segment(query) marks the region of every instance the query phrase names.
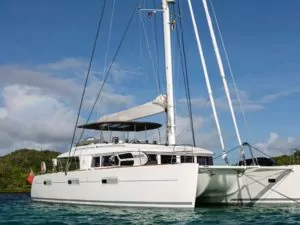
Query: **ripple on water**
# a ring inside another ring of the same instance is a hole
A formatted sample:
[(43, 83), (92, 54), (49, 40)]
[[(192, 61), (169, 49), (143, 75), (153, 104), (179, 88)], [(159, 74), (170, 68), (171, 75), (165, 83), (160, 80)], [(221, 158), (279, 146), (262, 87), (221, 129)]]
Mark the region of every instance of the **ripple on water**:
[(299, 224), (300, 220), (300, 207), (296, 206), (279, 206), (231, 207), (203, 207), (192, 210), (174, 209), (131, 208), (105, 207), (58, 204), (48, 204), (32, 202), (28, 194), (0, 194), (0, 224), (6, 224), (11, 225), (16, 224), (20, 225), (25, 224), (46, 224), (65, 225), (78, 224), (82, 225), (95, 224), (118, 224), (122, 225), (127, 224), (187, 224), (191, 225), (196, 224), (226, 224), (230, 225), (241, 224), (245, 225), (249, 224), (253, 225), (258, 224)]

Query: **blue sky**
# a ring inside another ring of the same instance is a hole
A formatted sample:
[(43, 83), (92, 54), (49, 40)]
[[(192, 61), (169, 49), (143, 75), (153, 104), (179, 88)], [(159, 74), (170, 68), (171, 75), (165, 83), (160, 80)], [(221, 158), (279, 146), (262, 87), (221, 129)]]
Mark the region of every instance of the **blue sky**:
[[(2, 125), (0, 136), (7, 141), (0, 147), (3, 153), (19, 147), (60, 148), (70, 142), (70, 137), (88, 62), (103, 1), (25, 1), (4, 1), (0, 1), (0, 50), (0, 85), (2, 91), (0, 97), (0, 120), (7, 121)], [(300, 76), (300, 60), (298, 56), (300, 41), (299, 13), (300, 1), (290, 0), (288, 4), (278, 0), (252, 1), (223, 1), (213, 0), (213, 2), (236, 81), (246, 113), (247, 120), (251, 131), (251, 143), (258, 145), (270, 154), (277, 154), (288, 151), (294, 147), (300, 147), (299, 116)], [(106, 98), (99, 104), (95, 118), (100, 114), (113, 112), (153, 99), (157, 94), (154, 74), (141, 21), (143, 18), (152, 56), (156, 56), (153, 38), (154, 18), (148, 19), (145, 14), (135, 16), (113, 68), (112, 75), (109, 79), (105, 91)], [(202, 110), (204, 103), (208, 97), (186, 1), (182, 1), (184, 30), (188, 67), (195, 118), (197, 126), (197, 144), (218, 151), (220, 147), (211, 115), (210, 105)], [(203, 45), (213, 89), (216, 99), (227, 149), (237, 146), (228, 110), (201, 2), (193, 0), (193, 4)], [(102, 79), (113, 1), (108, 1), (97, 47), (85, 112), (81, 115), (84, 118)], [(107, 64), (109, 64), (134, 7), (141, 0), (130, 0), (126, 1), (116, 0)], [(174, 79), (177, 107), (178, 133), (187, 126), (187, 111), (185, 105), (180, 100), (184, 99), (184, 92), (175, 37), (173, 32)], [(164, 84), (161, 15), (156, 14), (158, 39), (160, 74)], [(237, 114), (243, 140), (249, 140), (241, 114), (238, 109)], [(232, 83), (227, 66), (225, 66), (228, 82), (232, 88)], [(24, 135), (24, 131), (38, 129), (37, 133)], [(144, 6), (153, 8), (153, 1), (145, 1)], [(13, 131), (10, 125), (17, 123), (19, 128)], [(160, 1), (156, 1), (156, 6), (160, 7)], [(190, 141), (190, 136), (184, 139)], [(163, 118), (156, 117), (159, 121)]]

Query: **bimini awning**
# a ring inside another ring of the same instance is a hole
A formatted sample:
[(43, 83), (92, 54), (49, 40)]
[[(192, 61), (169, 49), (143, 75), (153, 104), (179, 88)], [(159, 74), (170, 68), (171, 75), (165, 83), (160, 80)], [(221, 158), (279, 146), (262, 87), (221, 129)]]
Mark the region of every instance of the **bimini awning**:
[(110, 131), (131, 131), (135, 132), (149, 130), (160, 128), (162, 125), (158, 123), (149, 122), (145, 122), (125, 121), (108, 121), (106, 122), (98, 122), (86, 124), (78, 126), (78, 128), (89, 129), (97, 130)]
[(126, 110), (109, 115), (105, 116), (98, 120), (98, 122), (102, 122), (115, 121), (113, 122), (120, 121), (131, 121), (150, 116), (158, 114), (166, 111), (166, 96), (160, 94), (157, 98), (152, 101), (139, 106), (134, 107)]

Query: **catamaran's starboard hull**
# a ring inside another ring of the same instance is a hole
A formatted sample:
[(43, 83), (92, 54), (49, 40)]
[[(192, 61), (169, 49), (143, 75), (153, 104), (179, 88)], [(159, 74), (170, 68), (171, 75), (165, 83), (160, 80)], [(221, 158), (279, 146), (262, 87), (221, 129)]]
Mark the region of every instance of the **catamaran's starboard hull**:
[(199, 167), (199, 173), (205, 173), (210, 174), (211, 178), (209, 185), (203, 194), (197, 199), (197, 203), (202, 204), (244, 204), (248, 205), (261, 204), (294, 204), (300, 202), (300, 166), (274, 166), (270, 167), (256, 166), (217, 166)]
[[(44, 202), (65, 203), (92, 205), (122, 206), (139, 207), (157, 207), (180, 208), (193, 208), (195, 205), (196, 194), (201, 194), (202, 189), (197, 189), (198, 177), (198, 164), (194, 163), (188, 163), (184, 164), (158, 165), (150, 166), (107, 168), (83, 171), (73, 171), (66, 173), (55, 173), (36, 176), (32, 185), (31, 194), (32, 200)], [(207, 185), (210, 182), (206, 181)]]

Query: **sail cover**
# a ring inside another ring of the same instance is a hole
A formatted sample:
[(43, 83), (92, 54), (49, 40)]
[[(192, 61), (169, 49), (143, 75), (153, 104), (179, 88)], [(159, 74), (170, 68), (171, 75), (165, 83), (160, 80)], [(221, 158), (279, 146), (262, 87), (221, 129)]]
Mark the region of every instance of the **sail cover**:
[(142, 105), (138, 106), (119, 112), (109, 115), (105, 116), (98, 120), (98, 122), (119, 121), (130, 121), (146, 117), (164, 112), (165, 112), (166, 108), (166, 96), (164, 95), (160, 95), (152, 101), (149, 102)]

